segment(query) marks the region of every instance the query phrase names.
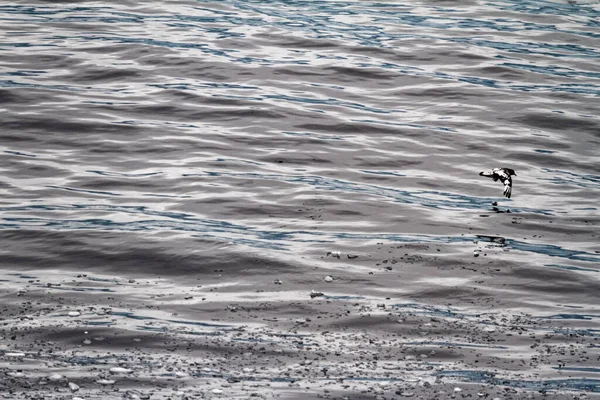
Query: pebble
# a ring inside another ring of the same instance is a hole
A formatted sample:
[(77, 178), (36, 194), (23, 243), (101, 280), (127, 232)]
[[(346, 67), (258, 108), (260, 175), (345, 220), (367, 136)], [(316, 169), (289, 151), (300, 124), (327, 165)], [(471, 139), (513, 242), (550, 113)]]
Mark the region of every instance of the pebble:
[(7, 357), (24, 357), (25, 355), (25, 353), (19, 352), (12, 352), (8, 353), (3, 354)]
[(109, 371), (110, 372), (114, 374), (128, 374), (134, 371), (132, 370), (127, 368), (121, 367), (112, 367), (114, 368), (110, 368)]
[(332, 255), (330, 256), (335, 257), (339, 259), (341, 256), (341, 252), (339, 251), (331, 251), (327, 253), (327, 256)]
[(217, 388), (213, 388), (211, 392), (214, 394), (215, 394), (219, 395), (224, 393), (223, 390)]
[(325, 282), (330, 283), (334, 281), (334, 278), (331, 276), (326, 276), (324, 279)]
[(321, 292), (317, 292), (313, 290), (312, 291), (310, 294), (311, 299), (312, 298), (324, 296), (325, 295)]
[(96, 383), (103, 385), (111, 385), (115, 383), (115, 381), (110, 379), (98, 379), (100, 380), (96, 380)]
[(51, 375), (47, 378), (51, 381), (59, 381), (63, 379), (64, 378), (63, 375), (56, 373)]
[(71, 311), (66, 314), (70, 317), (77, 317), (81, 315), (82, 314), (78, 311)]
[(72, 382), (69, 382), (68, 385), (69, 389), (73, 392), (75, 392), (79, 390), (80, 388), (78, 385)]
[(463, 390), (461, 388), (457, 387), (455, 387), (454, 390), (454, 392), (460, 392)]

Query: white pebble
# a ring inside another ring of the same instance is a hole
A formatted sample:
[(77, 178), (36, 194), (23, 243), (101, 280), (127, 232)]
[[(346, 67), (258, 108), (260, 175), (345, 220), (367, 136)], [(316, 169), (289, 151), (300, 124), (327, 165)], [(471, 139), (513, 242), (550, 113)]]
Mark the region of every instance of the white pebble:
[(225, 393), (223, 391), (223, 390), (217, 388), (213, 388), (215, 389), (212, 389), (212, 393), (218, 395)]
[(68, 311), (68, 316), (71, 317), (77, 317), (81, 315), (82, 314), (78, 311), (70, 311), (69, 313)]
[(112, 367), (114, 368), (110, 368), (109, 371), (114, 374), (128, 374), (132, 372), (134, 372), (130, 369), (121, 367)]
[(72, 382), (69, 382), (68, 385), (69, 389), (73, 392), (75, 392), (79, 390), (80, 388), (78, 385)]
[(463, 390), (461, 388), (457, 387), (455, 387), (454, 390), (456, 392), (460, 392)]
[(59, 380), (63, 379), (63, 375), (56, 373), (51, 375), (47, 378), (51, 381), (61, 381)]
[(115, 381), (110, 379), (100, 379), (95, 382), (102, 385), (111, 385), (115, 383)]
[(4, 355), (7, 357), (24, 357), (25, 355), (25, 353), (19, 352), (13, 352), (9, 353), (5, 353)]
[(331, 276), (326, 276), (324, 279), (325, 282), (330, 283), (334, 281), (334, 278)]

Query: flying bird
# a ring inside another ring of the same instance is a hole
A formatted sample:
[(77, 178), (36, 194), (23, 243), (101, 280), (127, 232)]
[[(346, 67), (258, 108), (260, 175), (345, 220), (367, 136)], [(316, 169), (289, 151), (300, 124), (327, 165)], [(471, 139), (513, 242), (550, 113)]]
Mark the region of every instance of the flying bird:
[(504, 186), (504, 194), (507, 198), (511, 198), (512, 186), (512, 180), (511, 176), (516, 176), (516, 172), (512, 169), (506, 168), (495, 168), (491, 171), (487, 172), (480, 172), (479, 175), (491, 178), (495, 181), (499, 180)]

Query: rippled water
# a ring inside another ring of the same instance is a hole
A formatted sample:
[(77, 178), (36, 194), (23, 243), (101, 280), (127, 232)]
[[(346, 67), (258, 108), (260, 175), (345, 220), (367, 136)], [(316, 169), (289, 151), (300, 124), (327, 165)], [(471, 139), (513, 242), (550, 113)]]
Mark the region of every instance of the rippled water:
[[(436, 399), (451, 395), (455, 386), (501, 398), (550, 395), (559, 398), (600, 393), (600, 242), (598, 238), (600, 179), (600, 4), (596, 1), (529, 0), (376, 2), (362, 1), (227, 0), (223, 1), (117, 2), (6, 2), (0, 5), (0, 292), (3, 304), (0, 352), (1, 385), (22, 397), (53, 384), (57, 394), (69, 391), (68, 381), (79, 383), (81, 396), (104, 390), (102, 398), (143, 395), (233, 397), (251, 394), (289, 398), (335, 397), (368, 398), (422, 394)], [(479, 171), (501, 166), (516, 169), (512, 199), (502, 197), (502, 184), (478, 176)], [(108, 369), (121, 364), (135, 370), (125, 378)]]

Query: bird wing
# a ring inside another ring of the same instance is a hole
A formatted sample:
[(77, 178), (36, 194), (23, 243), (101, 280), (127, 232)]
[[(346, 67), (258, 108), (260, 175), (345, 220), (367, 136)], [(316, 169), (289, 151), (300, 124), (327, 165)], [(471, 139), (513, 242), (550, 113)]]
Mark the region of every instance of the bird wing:
[(494, 169), (495, 174), (499, 177), (498, 178), (504, 186), (504, 194), (507, 198), (511, 198), (512, 186), (512, 179), (509, 173), (503, 169)]
[(484, 171), (479, 173), (480, 176), (484, 176), (486, 177), (493, 178), (494, 176), (494, 171)]

